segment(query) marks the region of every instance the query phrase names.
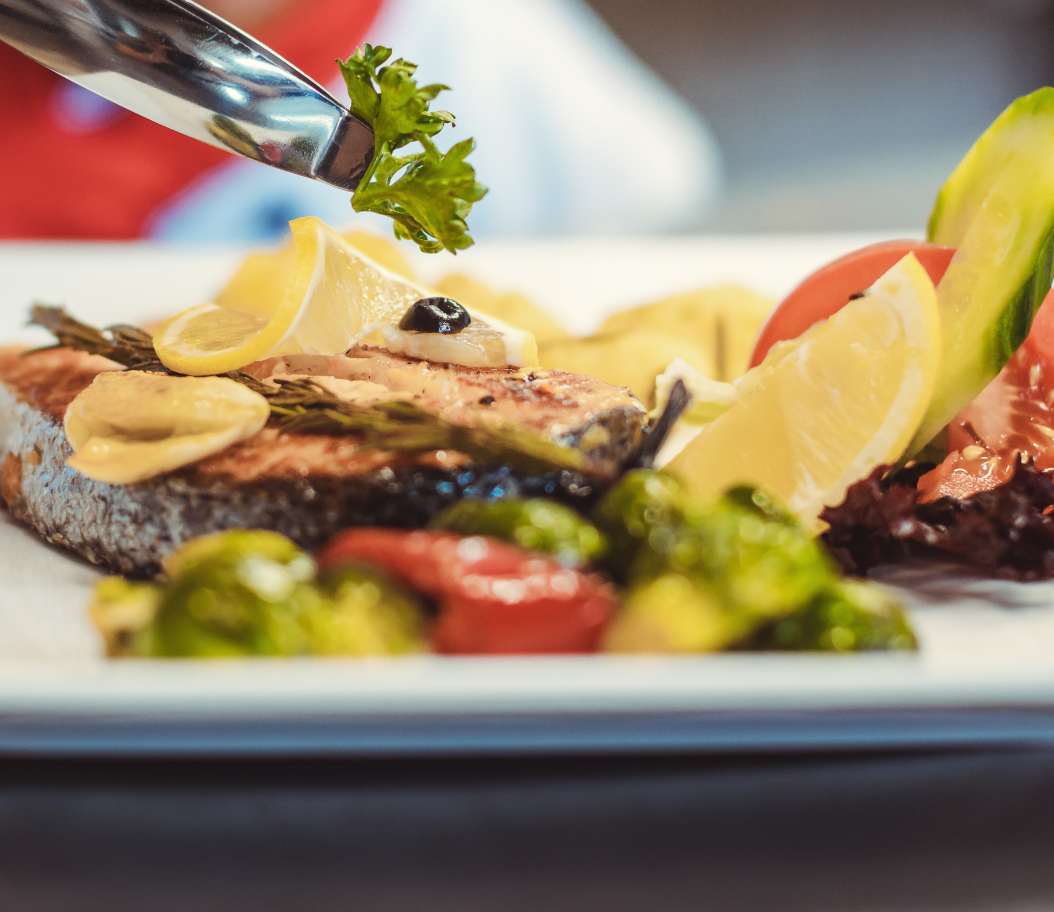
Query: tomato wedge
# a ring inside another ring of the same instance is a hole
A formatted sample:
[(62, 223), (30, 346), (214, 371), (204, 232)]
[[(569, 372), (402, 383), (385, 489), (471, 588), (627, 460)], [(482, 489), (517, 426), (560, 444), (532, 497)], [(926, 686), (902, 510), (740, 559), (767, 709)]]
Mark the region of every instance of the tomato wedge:
[(934, 500), (945, 495), (961, 499), (984, 490), (990, 490), (1008, 481), (1022, 457), (1032, 459), (1037, 470), (1054, 470), (1054, 292), (1050, 292), (1036, 314), (1028, 337), (992, 382), (948, 424), (945, 433), (945, 444), (948, 455), (943, 463), (920, 479), (918, 485), (920, 501)]
[[(1054, 363), (1054, 291), (1048, 293), (1033, 319), (1029, 333), (1021, 348), (1029, 352), (1029, 356), (1033, 361), (1041, 363), (1048, 374)], [(1054, 387), (1054, 378), (1049, 378), (1048, 383)]]
[(817, 323), (830, 317), (848, 303), (852, 296), (867, 288), (908, 253), (914, 253), (936, 286), (943, 276), (955, 252), (955, 248), (945, 247), (918, 240), (895, 240), (875, 244), (850, 253), (830, 263), (808, 276), (773, 310), (760, 331), (749, 364), (750, 368), (759, 365), (771, 347), (777, 342), (796, 338)]
[(437, 602), (438, 614), (431, 634), (436, 651), (451, 654), (510, 654), (593, 652), (616, 604), (612, 587), (599, 576), (563, 567), (552, 556), (526, 551), (496, 539), (429, 530), (410, 531), (380, 528), (355, 528), (336, 534), (316, 557), (323, 572), (351, 563), (364, 563), (381, 569)]

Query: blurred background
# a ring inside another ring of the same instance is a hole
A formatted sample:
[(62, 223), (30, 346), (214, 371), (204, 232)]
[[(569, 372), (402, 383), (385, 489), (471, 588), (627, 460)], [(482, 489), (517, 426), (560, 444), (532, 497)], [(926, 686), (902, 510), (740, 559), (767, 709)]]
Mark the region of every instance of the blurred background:
[(702, 223), (707, 229), (740, 231), (873, 229), (922, 227), (938, 187), (981, 132), (1016, 97), (1053, 82), (1054, 3), (1044, 0), (795, 0), (666, 0), (644, 4), (630, 0), (589, 0), (591, 6), (630, 49), (709, 122), (723, 155), (726, 173), (723, 197)]
[[(470, 223), (476, 238), (616, 234), (855, 230), (921, 233), (937, 188), (980, 132), (1016, 97), (1053, 81), (1054, 4), (1048, 0), (792, 0), (501, 0), (205, 0), (205, 4), (270, 45), (342, 97), (347, 97), (333, 62), (365, 41), (387, 44), (418, 65), (422, 82), (441, 81), (455, 87), (434, 105), (455, 111), (458, 127), (440, 137), (443, 147), (471, 134), (480, 142), (472, 160), (491, 193), (473, 212)], [(0, 96), (0, 121), (9, 135), (0, 153), (0, 166), (16, 170), (21, 180), (0, 183), (0, 238), (150, 238), (194, 243), (255, 242), (277, 237), (291, 218), (313, 213), (340, 227), (352, 219), (346, 193), (228, 156), (140, 120), (0, 45), (0, 73), (21, 91)]]

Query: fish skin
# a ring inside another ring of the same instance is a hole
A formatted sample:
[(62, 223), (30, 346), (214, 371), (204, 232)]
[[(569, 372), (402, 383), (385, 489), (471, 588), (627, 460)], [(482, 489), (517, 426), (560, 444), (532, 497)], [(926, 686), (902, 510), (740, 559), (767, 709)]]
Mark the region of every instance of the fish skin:
[[(272, 426), (250, 439), (175, 472), (132, 485), (113, 485), (90, 479), (65, 464), (71, 452), (61, 421), (67, 405), (101, 370), (116, 369), (110, 361), (64, 348), (26, 355), (19, 349), (0, 350), (0, 497), (14, 516), (27, 523), (45, 538), (115, 572), (134, 577), (150, 577), (160, 573), (166, 556), (193, 537), (232, 528), (265, 528), (281, 532), (305, 548), (314, 549), (340, 529), (361, 524), (419, 528), (444, 507), (463, 497), (549, 496), (586, 509), (612, 475), (602, 472), (592, 477), (565, 471), (530, 477), (499, 466), (475, 466), (458, 453), (393, 453), (377, 450), (359, 451), (351, 435), (279, 434)], [(630, 455), (644, 434), (645, 410), (629, 394), (592, 379), (567, 375), (569, 389), (583, 383), (603, 407), (580, 411), (576, 425), (572, 403), (558, 403), (557, 413), (566, 420), (550, 422), (551, 437), (570, 443), (592, 433), (601, 443), (589, 453), (609, 461)], [(523, 396), (527, 376), (509, 381), (504, 373), (491, 379), (501, 387), (516, 387), (508, 401), (520, 397), (531, 408), (531, 395)], [(486, 376), (474, 376), (471, 384), (485, 382)]]

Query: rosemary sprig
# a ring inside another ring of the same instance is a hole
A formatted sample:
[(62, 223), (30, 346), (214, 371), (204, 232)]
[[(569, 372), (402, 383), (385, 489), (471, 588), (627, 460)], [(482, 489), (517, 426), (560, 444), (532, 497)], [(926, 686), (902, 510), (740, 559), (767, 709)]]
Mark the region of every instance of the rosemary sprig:
[(34, 349), (40, 351), (65, 347), (103, 356), (130, 369), (171, 373), (160, 361), (154, 348), (151, 336), (139, 328), (124, 324), (117, 324), (100, 330), (78, 321), (69, 315), (62, 307), (33, 304), (29, 324), (43, 327), (52, 333), (58, 340), (55, 345)]
[[(247, 386), (267, 399), (281, 433), (359, 434), (364, 448), (406, 452), (453, 450), (481, 463), (511, 466), (530, 473), (564, 470), (604, 474), (578, 450), (563, 447), (512, 423), (490, 424), (473, 427), (460, 426), (412, 402), (397, 400), (364, 405), (338, 398), (316, 382), (305, 378), (272, 380), (266, 383), (241, 370), (223, 375)], [(171, 373), (160, 363), (149, 334), (135, 327), (120, 324), (100, 330), (75, 320), (62, 308), (37, 304), (33, 306), (30, 323), (49, 329), (59, 342), (44, 349), (64, 347), (101, 355), (130, 369)]]
[(452, 423), (440, 415), (409, 401), (395, 400), (364, 405), (341, 399), (310, 378), (275, 379), (265, 383), (241, 372), (232, 372), (229, 377), (245, 384), (268, 399), (273, 417), (278, 419), (281, 433), (306, 432), (329, 434), (354, 433), (360, 435), (363, 448), (402, 451), (455, 450), (481, 463), (506, 464), (530, 473), (560, 470), (597, 473), (597, 467), (578, 450), (564, 447), (511, 423), (490, 424), (468, 427)]
[(668, 438), (676, 423), (686, 410), (691, 401), (691, 395), (682, 379), (677, 379), (672, 387), (666, 404), (660, 416), (653, 422), (647, 435), (643, 439), (632, 456), (626, 462), (626, 468), (652, 468), (656, 456)]

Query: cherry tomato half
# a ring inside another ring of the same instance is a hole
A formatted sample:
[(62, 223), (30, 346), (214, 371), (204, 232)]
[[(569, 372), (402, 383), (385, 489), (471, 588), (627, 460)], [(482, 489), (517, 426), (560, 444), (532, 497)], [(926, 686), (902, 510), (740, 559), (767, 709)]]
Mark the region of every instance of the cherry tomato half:
[(850, 253), (826, 265), (804, 279), (771, 313), (760, 331), (749, 363), (750, 367), (758, 366), (775, 342), (796, 338), (817, 323), (830, 317), (848, 303), (852, 296), (869, 287), (909, 252), (914, 253), (936, 286), (940, 282), (956, 249), (943, 247), (923, 241), (895, 240), (872, 245)]
[(1042, 304), (1035, 314), (1031, 326), (1030, 331), (1022, 347), (1028, 350), (1030, 358), (1043, 363), (1044, 367), (1054, 367), (1054, 291), (1047, 294)]
[(428, 530), (412, 531), (377, 528), (353, 528), (337, 534), (316, 556), (322, 572), (350, 563), (364, 563), (381, 569), (435, 601), (439, 611), (431, 635), (438, 652), (468, 654), (560, 653), (594, 651), (615, 606), (614, 591), (598, 576), (564, 567), (548, 555), (525, 551), (496, 539)]
[(1036, 313), (1028, 337), (996, 377), (948, 425), (945, 432), (945, 444), (948, 455), (942, 464), (920, 479), (918, 486), (922, 502), (947, 495), (962, 499), (983, 490), (990, 490), (1010, 479), (1022, 455), (1034, 460), (1035, 467), (1041, 470), (1054, 470), (1054, 443), (1050, 435), (1054, 402), (1054, 292), (1050, 292)]

